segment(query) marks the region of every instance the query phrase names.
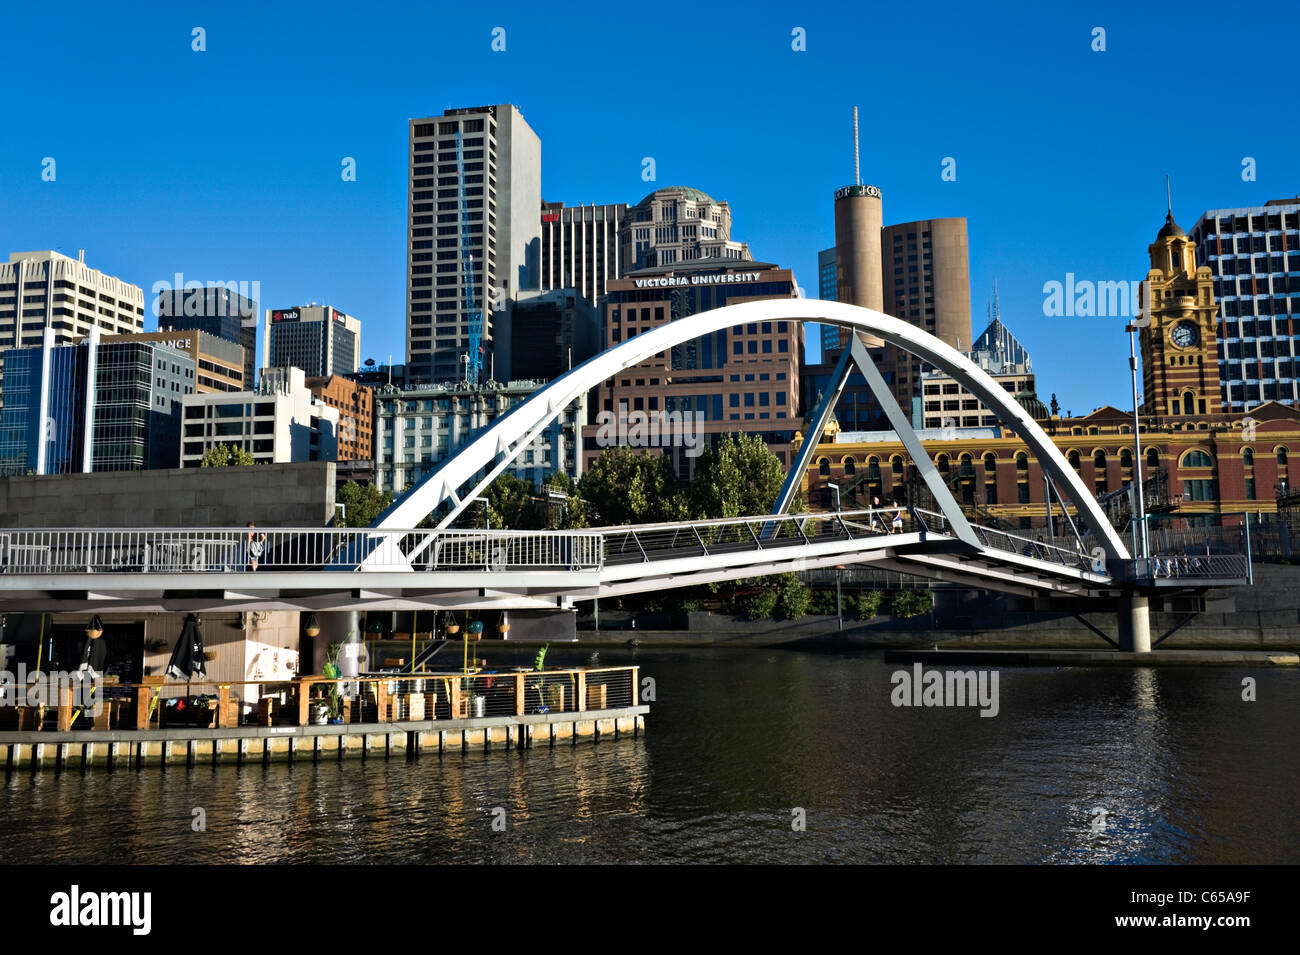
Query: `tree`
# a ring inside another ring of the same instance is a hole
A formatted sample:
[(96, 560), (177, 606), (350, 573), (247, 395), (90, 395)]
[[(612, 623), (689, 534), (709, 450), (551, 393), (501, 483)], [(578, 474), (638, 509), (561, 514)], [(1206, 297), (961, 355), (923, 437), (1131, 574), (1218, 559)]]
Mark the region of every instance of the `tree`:
[(773, 583), (776, 597), (775, 607), (782, 617), (788, 620), (795, 620), (801, 618), (807, 614), (812, 594), (795, 573), (785, 573), (769, 579)]
[(382, 492), (373, 484), (359, 484), (354, 481), (348, 481), (336, 492), (336, 503), (345, 506), (337, 521), (339, 526), (360, 527), (371, 526), (381, 513), (393, 503), (393, 495), (392, 491)]
[(604, 449), (579, 482), (581, 497), (591, 504), (603, 525), (618, 525), (634, 523), (655, 523), (686, 519), (689, 512), (685, 498), (680, 492), (671, 461), (662, 455), (640, 454), (626, 447), (618, 446)]
[[(698, 461), (690, 490), (691, 512), (698, 518), (728, 518), (769, 514), (785, 480), (784, 467), (779, 459), (758, 436), (740, 433), (724, 436), (714, 448), (706, 449)], [(802, 509), (797, 498), (792, 503), (792, 509)]]
[(238, 445), (217, 444), (208, 448), (205, 452), (200, 467), (250, 466), (256, 464), (253, 455), (242, 447)]

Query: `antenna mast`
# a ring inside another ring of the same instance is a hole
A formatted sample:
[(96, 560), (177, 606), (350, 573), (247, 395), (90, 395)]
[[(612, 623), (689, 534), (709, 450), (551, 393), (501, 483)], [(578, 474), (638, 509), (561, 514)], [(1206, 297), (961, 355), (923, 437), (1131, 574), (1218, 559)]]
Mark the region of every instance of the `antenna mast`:
[(858, 114), (858, 109), (855, 105), (853, 108), (853, 129), (854, 151), (855, 185), (860, 186), (861, 184), (859, 158), (859, 137)]

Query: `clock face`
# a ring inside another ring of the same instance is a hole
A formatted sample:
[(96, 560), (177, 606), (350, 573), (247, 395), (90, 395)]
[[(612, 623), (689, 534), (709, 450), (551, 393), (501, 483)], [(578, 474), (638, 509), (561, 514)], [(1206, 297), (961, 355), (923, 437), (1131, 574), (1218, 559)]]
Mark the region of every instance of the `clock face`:
[(1171, 331), (1170, 338), (1173, 344), (1182, 348), (1188, 348), (1197, 344), (1199, 340), (1199, 331), (1194, 323), (1183, 321), (1175, 325)]

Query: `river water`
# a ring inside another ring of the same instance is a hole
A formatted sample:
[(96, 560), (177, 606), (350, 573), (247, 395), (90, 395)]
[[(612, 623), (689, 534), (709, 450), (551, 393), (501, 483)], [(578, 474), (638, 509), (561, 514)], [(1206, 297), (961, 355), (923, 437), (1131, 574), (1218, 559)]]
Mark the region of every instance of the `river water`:
[[(983, 718), (975, 708), (894, 707), (890, 675), (901, 668), (872, 653), (700, 649), (583, 651), (553, 647), (548, 663), (638, 663), (655, 684), (646, 736), (523, 751), (474, 752), (386, 761), (17, 774), (0, 779), (0, 861), (101, 863), (460, 862), (1065, 862), (1294, 863), (1300, 860), (1297, 723), (1300, 707), (1300, 672), (1260, 668), (1073, 669), (1005, 668), (998, 672), (999, 713)], [(1256, 702), (1243, 701), (1242, 679), (1255, 678)]]

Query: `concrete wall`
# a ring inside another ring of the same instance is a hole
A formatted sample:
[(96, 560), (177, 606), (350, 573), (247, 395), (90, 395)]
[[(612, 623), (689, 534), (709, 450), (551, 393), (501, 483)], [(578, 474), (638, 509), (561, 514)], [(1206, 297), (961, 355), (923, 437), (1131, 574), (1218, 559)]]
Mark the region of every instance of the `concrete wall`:
[(221, 468), (170, 469), (0, 478), (0, 528), (27, 527), (240, 526), (251, 520), (262, 526), (324, 526), (334, 515), (334, 465), (330, 461)]

